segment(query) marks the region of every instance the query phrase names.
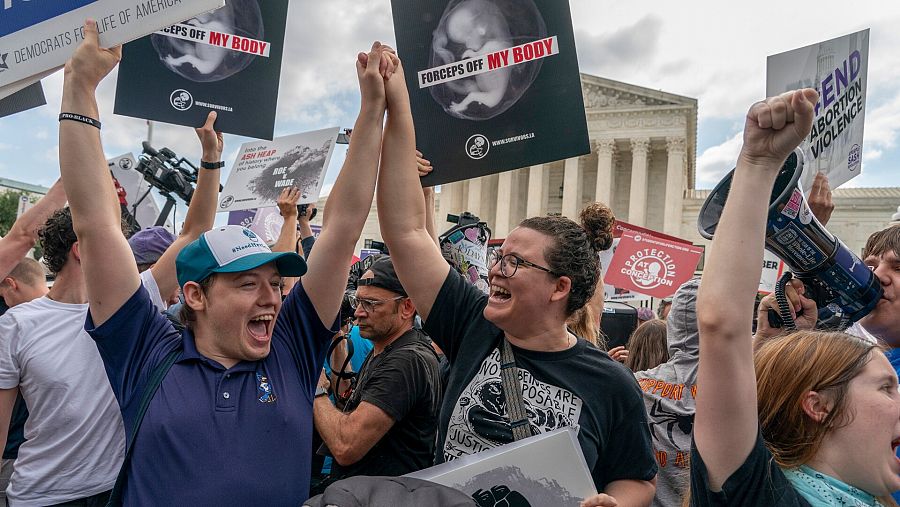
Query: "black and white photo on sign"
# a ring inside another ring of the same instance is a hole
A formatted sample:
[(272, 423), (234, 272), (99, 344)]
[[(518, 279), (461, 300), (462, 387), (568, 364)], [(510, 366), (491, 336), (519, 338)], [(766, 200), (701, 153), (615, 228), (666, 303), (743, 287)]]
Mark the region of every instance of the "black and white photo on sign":
[(282, 67), (282, 60), (289, 9), (289, 0), (229, 0), (223, 8), (197, 15), (166, 27), (148, 36), (128, 44), (123, 49), (123, 59), (119, 68), (114, 113), (122, 115), (180, 125), (196, 127), (202, 125), (210, 111), (217, 111), (216, 129), (225, 133), (268, 140), (273, 138)]
[(275, 206), (279, 195), (286, 188), (295, 187), (300, 190), (299, 204), (315, 203), (318, 199), (340, 129), (335, 127), (278, 138), (270, 142), (253, 142), (242, 145), (220, 197), (219, 212)]
[(571, 14), (567, 0), (391, 0), (398, 51), (403, 56), (405, 73), (416, 130), (417, 147), (436, 169), (422, 180), (428, 187), (579, 156), (590, 152)]

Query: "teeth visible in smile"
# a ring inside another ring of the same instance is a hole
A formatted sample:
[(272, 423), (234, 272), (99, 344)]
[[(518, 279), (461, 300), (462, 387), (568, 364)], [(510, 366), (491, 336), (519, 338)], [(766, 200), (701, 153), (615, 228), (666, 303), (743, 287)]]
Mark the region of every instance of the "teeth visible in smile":
[(257, 317), (251, 319), (251, 322), (260, 321), (270, 321), (274, 319), (275, 318), (271, 315), (265, 315)]
[(501, 287), (496, 286), (492, 286), (492, 293), (495, 295), (510, 295), (509, 291)]

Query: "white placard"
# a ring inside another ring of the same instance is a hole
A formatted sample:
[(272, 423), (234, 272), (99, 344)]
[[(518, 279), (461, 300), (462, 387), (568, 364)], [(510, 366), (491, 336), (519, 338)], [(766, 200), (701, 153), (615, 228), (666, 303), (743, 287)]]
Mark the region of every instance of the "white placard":
[(801, 180), (802, 189), (808, 195), (816, 172), (825, 172), (833, 189), (859, 175), (861, 170), (869, 53), (869, 29), (855, 33), (768, 57), (767, 66), (767, 95), (772, 96), (800, 88), (814, 88), (821, 94), (815, 108), (815, 119), (812, 132), (801, 145), (806, 155), (806, 165)]
[(110, 47), (125, 43), (200, 14), (224, 6), (223, 0), (3, 0), (0, 8), (0, 98), (8, 96), (63, 66), (83, 39), (83, 22), (89, 18), (97, 20), (101, 46)]
[[(115, 178), (126, 192), (127, 207), (142, 228), (153, 226), (158, 218), (160, 210), (152, 193), (141, 199), (151, 188), (150, 184), (137, 169), (138, 163), (132, 154), (128, 153), (108, 160), (108, 165)], [(167, 216), (165, 227), (172, 230), (171, 222)], [(134, 205), (140, 201), (135, 212)]]
[(476, 499), (479, 505), (576, 506), (581, 500), (597, 493), (595, 486), (577, 438), (576, 428), (566, 427), (464, 457), (407, 475), (411, 477), (430, 481), (460, 490)]
[(278, 138), (272, 141), (262, 141), (246, 143), (242, 146), (221, 195), (218, 212), (225, 212), (277, 206), (277, 199), (283, 189), (293, 186), (299, 188), (301, 194), (299, 204), (317, 203), (340, 128), (335, 127)]

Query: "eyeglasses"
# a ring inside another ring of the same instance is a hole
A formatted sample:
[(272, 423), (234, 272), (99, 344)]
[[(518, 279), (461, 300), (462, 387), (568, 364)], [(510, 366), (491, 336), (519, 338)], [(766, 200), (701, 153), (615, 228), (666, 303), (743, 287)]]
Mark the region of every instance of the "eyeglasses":
[(406, 296), (399, 296), (384, 300), (373, 300), (360, 298), (355, 295), (348, 295), (348, 301), (351, 307), (355, 310), (361, 306), (364, 311), (368, 313), (375, 312), (376, 306), (381, 305), (390, 301), (395, 301), (406, 298)]
[(510, 278), (515, 275), (519, 266), (521, 265), (541, 270), (552, 275), (559, 276), (548, 268), (529, 262), (514, 254), (501, 255), (496, 249), (490, 253), (489, 260), (489, 268), (493, 268), (494, 264), (500, 263), (500, 272), (503, 277)]

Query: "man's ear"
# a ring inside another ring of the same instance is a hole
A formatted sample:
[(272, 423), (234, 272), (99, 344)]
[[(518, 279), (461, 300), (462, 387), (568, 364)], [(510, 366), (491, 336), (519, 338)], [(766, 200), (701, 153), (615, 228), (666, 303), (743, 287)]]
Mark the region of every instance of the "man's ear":
[(813, 420), (819, 423), (823, 422), (833, 409), (833, 401), (830, 397), (815, 391), (810, 391), (805, 394), (801, 400), (801, 405), (805, 414)]
[(195, 311), (205, 310), (206, 304), (206, 300), (205, 295), (200, 285), (195, 282), (187, 282), (182, 289), (182, 294), (186, 305)]
[(572, 287), (572, 282), (570, 278), (566, 276), (560, 276), (557, 280), (555, 285), (554, 290), (550, 298), (551, 301), (557, 301), (565, 299), (570, 294)]
[(78, 241), (76, 241), (72, 246), (70, 252), (79, 263), (81, 259), (80, 254), (80, 246)]
[(400, 312), (401, 316), (404, 320), (412, 318), (415, 316), (416, 310), (415, 306), (411, 299), (412, 298), (407, 297), (401, 300), (400, 308)]
[(1, 280), (0, 281), (0, 286), (4, 286), (9, 287), (9, 289), (13, 291), (17, 290), (17, 283), (15, 279), (11, 277), (7, 277)]

